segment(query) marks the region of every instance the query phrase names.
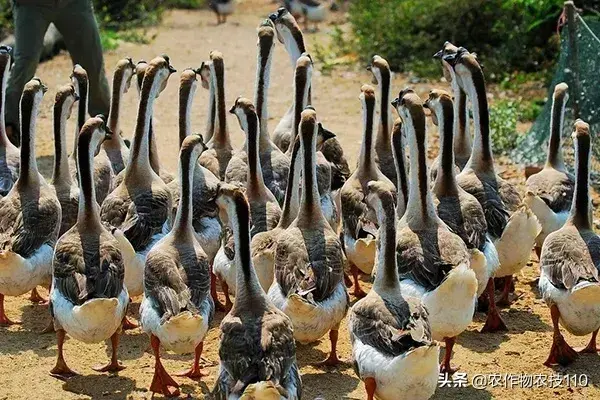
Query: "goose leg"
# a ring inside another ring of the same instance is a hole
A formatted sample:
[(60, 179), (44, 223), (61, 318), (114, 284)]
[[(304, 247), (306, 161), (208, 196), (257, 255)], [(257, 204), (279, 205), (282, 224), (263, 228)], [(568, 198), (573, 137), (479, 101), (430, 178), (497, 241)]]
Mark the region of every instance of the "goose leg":
[(360, 285), (359, 276), (358, 278), (359, 273), (359, 269), (356, 265), (352, 264), (351, 267), (354, 283), (354, 290), (353, 295), (357, 298), (362, 298), (366, 296), (366, 294), (362, 289)]
[(63, 351), (63, 345), (65, 340), (66, 332), (62, 329), (58, 329), (56, 333), (57, 335), (57, 345), (58, 355), (56, 364), (52, 370), (50, 371), (50, 375), (54, 377), (59, 379), (64, 380), (70, 377), (77, 375), (77, 373), (70, 369), (67, 365), (64, 358)]
[(338, 366), (341, 362), (337, 355), (337, 344), (339, 332), (337, 329), (332, 329), (329, 334), (331, 345), (331, 351), (327, 359), (321, 362), (317, 363), (317, 366)]
[(513, 278), (512, 275), (511, 275), (504, 277), (504, 286), (501, 297), (500, 298), (496, 303), (498, 305), (508, 307), (511, 303), (509, 297), (510, 292)]
[(482, 327), (481, 333), (495, 332), (500, 331), (506, 331), (507, 328), (499, 313), (495, 303), (495, 290), (494, 279), (491, 277), (488, 281), (487, 287), (488, 301), (489, 299), (488, 312), (486, 322), (483, 328)]
[[(122, 322), (122, 329), (125, 330), (130, 330), (134, 329), (138, 327), (138, 325), (133, 322), (125, 315)], [(129, 298), (129, 302), (127, 308), (129, 308), (130, 303), (131, 305), (132, 300), (133, 299)]]
[(568, 345), (561, 333), (559, 327), (560, 311), (556, 305), (552, 305), (550, 309), (554, 329), (552, 346), (548, 358), (544, 363), (544, 365), (549, 367), (558, 364), (565, 366), (573, 362), (577, 357), (577, 352)]
[(598, 333), (598, 329), (592, 333), (592, 335), (590, 341), (587, 346), (583, 348), (578, 350), (578, 353), (589, 353), (594, 354), (598, 353), (598, 349), (596, 343), (596, 338)]
[(374, 378), (366, 378), (364, 381), (365, 388), (367, 395), (367, 400), (373, 400), (374, 398), (374, 394), (376, 390), (376, 382)]
[(199, 379), (205, 375), (201, 371), (199, 363), (203, 349), (203, 342), (200, 342), (197, 346), (195, 350), (194, 362), (192, 366), (189, 370), (180, 372), (175, 374), (177, 376), (184, 376), (188, 377), (192, 379)]
[(456, 340), (455, 336), (450, 338), (444, 338), (445, 344), (446, 344), (445, 349), (444, 359), (440, 367), (440, 373), (444, 373), (450, 375), (454, 374), (461, 367), (451, 367), (451, 360), (453, 348)]
[[(160, 340), (155, 336), (151, 334), (151, 346), (152, 346), (155, 358), (155, 369), (154, 374), (150, 388), (150, 391), (154, 393), (160, 393), (167, 397), (174, 397), (179, 396), (180, 393), (179, 386), (167, 372), (162, 364), (160, 360)], [(169, 389), (169, 387), (174, 387), (175, 389), (172, 393)]]
[(225, 296), (226, 302), (224, 308), (225, 306), (226, 311), (232, 310), (233, 304), (230, 297), (228, 284), (222, 279), (221, 280), (221, 286), (223, 290), (223, 292)]
[(37, 287), (36, 287), (32, 289), (29, 300), (30, 300), (30, 302), (37, 304), (45, 304), (49, 301), (48, 300), (42, 297), (37, 290)]
[(15, 322), (13, 321), (8, 318), (5, 312), (4, 301), (4, 295), (0, 293), (0, 326), (7, 326), (21, 323), (19, 322)]
[(119, 340), (120, 338), (118, 330), (111, 337), (111, 342), (112, 350), (111, 359), (107, 365), (101, 366), (97, 366), (91, 368), (98, 372), (117, 372), (126, 368), (119, 362), (117, 357)]

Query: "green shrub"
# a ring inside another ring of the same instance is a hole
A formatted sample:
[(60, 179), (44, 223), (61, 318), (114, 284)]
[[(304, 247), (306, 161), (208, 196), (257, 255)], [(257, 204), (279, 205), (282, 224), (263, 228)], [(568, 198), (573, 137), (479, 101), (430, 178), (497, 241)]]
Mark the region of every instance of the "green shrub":
[[(394, 69), (430, 73), (432, 69), (424, 67), (426, 62), (435, 63), (430, 57), (448, 40), (478, 53), (486, 69), (486, 74), (493, 79), (498, 79), (515, 70), (526, 71), (536, 71), (548, 66), (556, 57), (558, 48), (556, 40), (552, 40), (557, 21), (564, 0), (379, 0), (353, 0), (349, 10), (349, 20), (357, 40), (357, 50), (365, 60), (377, 53), (386, 58)], [(438, 66), (436, 76), (440, 74)]]
[(490, 107), (490, 133), (492, 141), (492, 147), (495, 154), (507, 154), (516, 147), (516, 129), (519, 112), (519, 106), (516, 101), (510, 100), (503, 100), (496, 103)]

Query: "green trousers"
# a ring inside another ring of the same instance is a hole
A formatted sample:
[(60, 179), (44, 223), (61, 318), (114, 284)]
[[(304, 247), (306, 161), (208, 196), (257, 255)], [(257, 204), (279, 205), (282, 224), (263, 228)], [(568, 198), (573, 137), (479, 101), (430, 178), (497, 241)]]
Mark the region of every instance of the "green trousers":
[[(80, 64), (87, 72), (89, 80), (89, 111), (91, 115), (103, 114), (107, 115), (109, 110), (110, 94), (108, 83), (106, 78), (101, 43), (97, 24), (94, 14), (91, 0), (59, 0), (34, 2), (27, 0), (13, 0), (13, 10), (15, 30), (15, 48), (13, 53), (14, 61), (7, 87), (6, 102), (6, 123), (11, 125), (15, 128), (19, 129), (19, 103), (24, 86), (34, 75), (39, 62), (45, 33), (50, 23), (54, 23), (57, 28), (63, 36), (67, 48), (74, 64)], [(64, 81), (68, 83), (68, 76), (64, 76)]]

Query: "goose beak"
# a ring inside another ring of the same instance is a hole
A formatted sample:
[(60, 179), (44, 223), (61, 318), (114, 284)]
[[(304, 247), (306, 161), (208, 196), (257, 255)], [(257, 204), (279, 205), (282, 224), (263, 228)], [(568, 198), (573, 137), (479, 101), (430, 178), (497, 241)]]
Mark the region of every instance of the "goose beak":
[(235, 105), (231, 107), (229, 111), (229, 113), (234, 114), (235, 114), (235, 110), (236, 106)]
[(80, 96), (76, 93), (74, 93), (74, 102), (76, 102), (80, 100)]
[(113, 133), (111, 129), (107, 126), (105, 126), (105, 136), (104, 140), (111, 140), (113, 135)]
[(323, 138), (323, 141), (327, 141), (328, 140), (336, 137), (336, 134), (324, 128), (320, 122), (318, 126), (318, 127), (320, 131)]
[(440, 50), (434, 54), (433, 57), (435, 59), (442, 59), (443, 54), (443, 50)]
[(396, 99), (392, 100), (391, 105), (395, 108), (397, 108), (400, 102), (399, 98), (394, 98)]
[(366, 66), (366, 70), (368, 71), (372, 71), (372, 65), (370, 64)]
[(272, 12), (274, 13), (269, 14), (269, 19), (274, 22), (276, 22), (278, 17), (278, 16), (276, 12)]
[(41, 89), (43, 94), (44, 94), (48, 91), (48, 87), (44, 84), (41, 82), (40, 81), (41, 85)]
[(172, 74), (178, 71), (173, 67), (173, 66), (169, 64), (169, 70), (170, 74)]

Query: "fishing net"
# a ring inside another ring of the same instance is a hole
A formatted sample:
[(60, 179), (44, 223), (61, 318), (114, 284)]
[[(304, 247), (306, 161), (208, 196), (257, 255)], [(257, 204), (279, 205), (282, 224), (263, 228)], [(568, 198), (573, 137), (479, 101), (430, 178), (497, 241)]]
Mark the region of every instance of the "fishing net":
[(569, 99), (565, 116), (565, 121), (563, 134), (564, 144), (563, 148), (568, 158), (572, 157), (572, 142), (570, 136), (575, 118), (575, 106), (579, 107), (579, 118), (590, 124), (590, 130), (593, 141), (592, 148), (594, 163), (600, 162), (600, 30), (600, 21), (585, 20), (578, 14), (575, 14), (575, 51), (570, 44), (569, 30), (566, 25), (561, 31), (561, 51), (556, 70), (548, 91), (548, 99), (543, 110), (528, 133), (522, 137), (511, 155), (516, 162), (528, 165), (542, 165), (545, 161), (550, 128), (552, 97), (555, 85), (561, 82), (567, 83), (569, 87)]

